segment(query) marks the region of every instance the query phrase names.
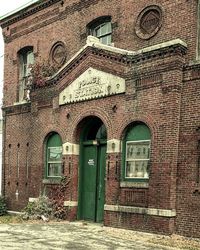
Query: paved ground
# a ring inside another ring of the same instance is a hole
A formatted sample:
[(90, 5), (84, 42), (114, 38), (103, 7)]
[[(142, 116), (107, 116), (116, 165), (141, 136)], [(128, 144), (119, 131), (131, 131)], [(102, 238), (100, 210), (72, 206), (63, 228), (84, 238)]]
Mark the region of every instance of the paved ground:
[(60, 250), (64, 249), (81, 250), (105, 250), (119, 250), (123, 249), (130, 250), (128, 249), (139, 250), (159, 250), (190, 249), (195, 250), (200, 248), (187, 248), (179, 247), (181, 248), (167, 247), (168, 243), (165, 242), (168, 238), (151, 234), (142, 233), (126, 230), (103, 227), (100, 225), (92, 224), (88, 224), (80, 222), (73, 222), (71, 223), (68, 222), (64, 223), (48, 223), (4, 224), (0, 224), (0, 250), (40, 250)]

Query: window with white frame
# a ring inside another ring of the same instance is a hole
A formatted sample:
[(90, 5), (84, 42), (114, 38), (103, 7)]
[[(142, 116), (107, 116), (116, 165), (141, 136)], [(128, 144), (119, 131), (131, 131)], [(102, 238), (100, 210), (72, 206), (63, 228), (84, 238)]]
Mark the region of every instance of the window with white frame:
[(55, 134), (50, 135), (47, 141), (46, 146), (46, 176), (47, 178), (56, 177), (60, 177), (62, 174), (62, 142), (60, 137), (57, 133), (53, 133)]
[(151, 136), (149, 128), (144, 124), (136, 124), (128, 129), (128, 130), (125, 137), (124, 150), (125, 157), (124, 166), (124, 178), (127, 180), (135, 179), (137, 180), (139, 179), (148, 180), (149, 176), (150, 151)]
[(27, 100), (27, 90), (29, 78), (31, 74), (31, 66), (34, 62), (34, 60), (33, 47), (25, 47), (19, 51), (19, 102), (21, 102), (25, 100)]
[(100, 40), (100, 42), (104, 44), (109, 45), (111, 44), (111, 35), (112, 33), (111, 22), (107, 22), (103, 23), (99, 25), (92, 30), (92, 35), (96, 37)]
[(88, 25), (91, 36), (92, 35), (96, 37), (100, 40), (100, 42), (104, 44), (109, 45), (112, 43), (112, 31), (111, 18), (109, 17), (101, 17), (93, 21)]

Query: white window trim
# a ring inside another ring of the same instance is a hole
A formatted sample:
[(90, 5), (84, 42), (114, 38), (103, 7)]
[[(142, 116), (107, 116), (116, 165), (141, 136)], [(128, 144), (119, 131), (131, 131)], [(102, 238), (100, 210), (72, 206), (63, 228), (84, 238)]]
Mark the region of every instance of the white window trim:
[[(112, 42), (112, 26), (111, 21), (105, 21), (101, 23), (100, 23), (96, 26), (94, 26), (94, 27), (90, 29), (90, 33), (94, 36), (98, 38), (100, 40), (101, 38), (111, 36), (111, 42), (108, 44), (105, 45), (110, 45)], [(111, 29), (110, 32), (105, 33), (103, 34), (99, 34), (101, 35), (97, 36), (97, 29), (98, 29), (104, 26), (105, 24), (109, 24), (111, 25)]]
[[(46, 170), (46, 174), (47, 178), (58, 178), (62, 176), (62, 156), (61, 156), (61, 160), (59, 161), (50, 161), (48, 160), (49, 158), (49, 149), (58, 148), (62, 149), (61, 150), (61, 155), (62, 153), (63, 149), (62, 146), (58, 146), (56, 147), (47, 147), (47, 160)], [(49, 163), (55, 163), (60, 164), (61, 168), (61, 172), (60, 175), (55, 176), (47, 174), (49, 173)]]
[(149, 179), (149, 175), (148, 177), (135, 177), (137, 176), (129, 177), (127, 175), (127, 162), (129, 162), (132, 160), (127, 160), (127, 144), (130, 143), (148, 142), (149, 142), (149, 158), (141, 159), (135, 159), (131, 161), (148, 161), (149, 164), (150, 158), (150, 152), (151, 144), (151, 140), (136, 140), (134, 141), (126, 141), (126, 145), (125, 160), (125, 173), (124, 171), (125, 175), (124, 176), (125, 180), (132, 179), (142, 179), (147, 180)]

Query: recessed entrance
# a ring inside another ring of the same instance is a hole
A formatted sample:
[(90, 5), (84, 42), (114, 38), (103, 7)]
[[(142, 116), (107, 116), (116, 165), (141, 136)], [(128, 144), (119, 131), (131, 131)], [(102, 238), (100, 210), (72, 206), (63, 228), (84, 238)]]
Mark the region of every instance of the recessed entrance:
[(86, 119), (85, 125), (82, 131), (81, 140), (80, 170), (79, 181), (79, 218), (84, 220), (88, 220), (96, 222), (100, 222), (103, 221), (104, 210), (105, 190), (105, 176), (106, 154), (106, 150), (107, 134), (105, 126), (99, 118), (95, 117), (90, 117)]

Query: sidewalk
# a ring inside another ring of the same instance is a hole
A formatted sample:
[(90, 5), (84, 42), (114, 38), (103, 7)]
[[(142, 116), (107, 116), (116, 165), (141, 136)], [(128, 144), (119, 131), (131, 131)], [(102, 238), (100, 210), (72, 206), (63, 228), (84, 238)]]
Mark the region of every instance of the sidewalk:
[(97, 224), (81, 222), (60, 222), (56, 223), (50, 222), (48, 223), (33, 223), (11, 224), (0, 224), (0, 249), (3, 250), (45, 250), (60, 250), (64, 249), (81, 250), (120, 250), (124, 249), (129, 250), (129, 249), (138, 250), (176, 250), (180, 249), (189, 250), (196, 250), (200, 249), (200, 241), (196, 240), (188, 240), (184, 238), (176, 236), (170, 237), (158, 235), (113, 228), (101, 226)]

